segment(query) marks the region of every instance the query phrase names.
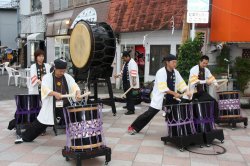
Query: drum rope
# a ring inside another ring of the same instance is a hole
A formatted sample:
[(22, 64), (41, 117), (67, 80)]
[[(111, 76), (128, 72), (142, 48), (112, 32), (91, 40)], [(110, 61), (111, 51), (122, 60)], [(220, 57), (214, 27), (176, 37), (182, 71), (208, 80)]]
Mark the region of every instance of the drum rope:
[(198, 152), (188, 149), (190, 148), (185, 147), (184, 149), (191, 153), (193, 153), (203, 155), (218, 155), (225, 154), (227, 152), (226, 148), (223, 147), (217, 144), (212, 143), (211, 145), (215, 146), (216, 148), (216, 146), (222, 149), (222, 152), (216, 151), (213, 152), (215, 153), (206, 153)]

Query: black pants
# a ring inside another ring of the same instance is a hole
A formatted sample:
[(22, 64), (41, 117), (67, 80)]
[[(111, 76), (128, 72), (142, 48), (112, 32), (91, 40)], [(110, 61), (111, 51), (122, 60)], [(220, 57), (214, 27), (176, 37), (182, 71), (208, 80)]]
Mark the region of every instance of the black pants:
[(150, 107), (149, 108), (149, 109), (138, 117), (137, 118), (131, 125), (137, 132), (140, 132), (150, 121), (160, 110)]
[(218, 116), (218, 110), (219, 112), (218, 107), (218, 102), (211, 96), (206, 92), (204, 90), (203, 92), (195, 93), (193, 95), (193, 99), (191, 100), (196, 101), (200, 101), (198, 102), (207, 101), (214, 101), (214, 117), (217, 118)]
[[(30, 142), (37, 138), (40, 135), (44, 132), (49, 125), (47, 125), (40, 123), (37, 119), (33, 121), (29, 127), (28, 125), (28, 128), (21, 134), (22, 136), (23, 141), (26, 142)], [(55, 109), (55, 111), (56, 117), (60, 117), (61, 119), (59, 124), (57, 125), (61, 125), (65, 124), (64, 116), (63, 113), (63, 109), (61, 108), (57, 109)], [(57, 124), (56, 121), (55, 124)]]
[(44, 124), (40, 123), (36, 118), (36, 120), (32, 122), (30, 126), (22, 133), (22, 138), (24, 142), (30, 142), (37, 138), (40, 135), (45, 131), (48, 126)]
[[(126, 102), (127, 110), (130, 111), (134, 112), (135, 110), (134, 102), (133, 93), (132, 95), (133, 91), (132, 88), (126, 95)], [(124, 87), (124, 92), (125, 92), (131, 87), (128, 85), (123, 85)]]

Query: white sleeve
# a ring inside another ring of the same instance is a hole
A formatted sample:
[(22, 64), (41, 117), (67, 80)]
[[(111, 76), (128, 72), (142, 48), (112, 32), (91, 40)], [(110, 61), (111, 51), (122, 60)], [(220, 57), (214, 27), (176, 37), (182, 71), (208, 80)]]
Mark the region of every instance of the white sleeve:
[(30, 72), (30, 81), (32, 86), (35, 86), (36, 85), (38, 81), (37, 74), (36, 64), (32, 64), (34, 65), (31, 65)]
[(176, 86), (178, 91), (182, 93), (187, 90), (188, 87), (187, 86), (185, 82), (179, 72), (177, 70), (176, 75), (177, 73), (176, 78)]
[(53, 79), (49, 77), (51, 76), (48, 74), (46, 74), (43, 78), (43, 80), (41, 86), (41, 95), (42, 99), (45, 99), (48, 95), (48, 94), (52, 92), (53, 90), (51, 87), (52, 84), (53, 86)]
[(198, 76), (196, 69), (196, 67), (193, 67), (190, 71), (189, 79), (189, 83), (191, 86), (196, 85), (197, 82), (199, 81)]
[(138, 75), (138, 67), (135, 61), (134, 60), (132, 64), (131, 62), (130, 70), (131, 71), (129, 71), (131, 76), (133, 77), (137, 77)]
[(156, 74), (155, 85), (156, 85), (158, 90), (163, 93), (166, 93), (164, 92), (169, 91), (169, 88), (167, 86), (167, 78), (168, 77), (164, 76), (163, 71), (162, 73), (160, 69)]
[(204, 79), (210, 81), (216, 85), (218, 85), (217, 82), (217, 80), (215, 78), (211, 73), (209, 69), (205, 68), (205, 76), (206, 78)]

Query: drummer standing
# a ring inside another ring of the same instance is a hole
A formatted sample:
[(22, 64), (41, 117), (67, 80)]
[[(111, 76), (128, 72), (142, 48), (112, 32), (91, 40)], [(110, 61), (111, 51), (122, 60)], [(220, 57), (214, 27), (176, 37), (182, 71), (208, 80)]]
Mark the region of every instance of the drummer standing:
[(80, 98), (80, 90), (74, 79), (69, 74), (65, 73), (66, 71), (67, 66), (67, 62), (61, 59), (56, 59), (54, 62), (55, 66), (55, 69), (53, 73), (49, 73), (44, 76), (42, 81), (41, 88), (42, 107), (38, 116), (36, 120), (32, 123), (30, 127), (25, 130), (21, 135), (20, 138), (15, 139), (15, 143), (30, 142), (32, 141), (38, 136), (46, 129), (48, 125), (54, 125), (54, 120), (55, 122), (54, 116), (58, 116), (53, 114), (62, 113), (63, 106), (64, 107), (69, 106), (69, 103), (67, 99), (66, 100), (62, 99), (62, 94), (75, 94), (77, 100), (78, 99)]
[[(122, 58), (125, 63), (122, 68), (122, 70), (120, 74), (114, 76), (115, 78), (122, 77), (123, 85), (124, 92), (125, 92), (131, 87), (138, 89), (139, 87), (139, 81), (138, 66), (134, 59), (130, 57), (130, 52), (132, 51), (124, 51), (122, 55)], [(126, 95), (126, 106), (123, 108), (127, 108), (128, 111), (124, 114), (127, 115), (134, 114), (135, 109), (133, 96), (132, 92), (134, 91), (131, 89)]]
[(28, 93), (31, 94), (41, 94), (41, 83), (42, 79), (45, 74), (50, 72), (50, 65), (46, 63), (44, 63), (45, 55), (44, 51), (39, 49), (35, 51), (34, 55), (35, 61), (36, 63), (31, 65), (30, 70), (30, 85), (28, 87)]
[[(162, 109), (164, 96), (167, 94), (167, 100), (172, 101), (173, 101), (173, 97), (178, 98), (182, 97), (181, 96), (178, 92), (182, 93), (186, 91), (188, 89), (186, 84), (180, 74), (175, 68), (176, 68), (177, 60), (176, 56), (170, 54), (163, 59), (165, 66), (158, 70), (156, 74), (155, 79), (154, 85), (152, 93), (152, 98), (149, 109), (138, 117), (137, 118), (128, 128), (128, 132), (132, 135), (136, 133), (141, 131), (157, 113)], [(172, 104), (170, 103), (168, 102), (168, 104)]]
[(216, 88), (218, 88), (218, 84), (216, 79), (215, 78), (207, 67), (209, 61), (209, 57), (205, 55), (202, 55), (200, 59), (199, 64), (191, 68), (189, 78), (189, 83), (190, 91), (194, 93), (192, 99), (193, 101), (197, 100), (201, 102), (202, 101), (214, 101), (215, 116), (217, 116), (218, 108), (218, 104), (216, 100), (211, 96), (209, 94), (207, 91), (207, 86), (214, 84)]

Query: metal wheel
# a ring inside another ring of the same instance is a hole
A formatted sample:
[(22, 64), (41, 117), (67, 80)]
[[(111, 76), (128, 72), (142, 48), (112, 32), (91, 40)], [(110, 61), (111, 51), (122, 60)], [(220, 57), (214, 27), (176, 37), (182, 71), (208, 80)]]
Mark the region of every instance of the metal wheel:
[(105, 161), (105, 166), (107, 166), (109, 162)]
[(210, 144), (206, 144), (206, 147), (210, 147)]
[(113, 116), (116, 116), (116, 113), (114, 113)]
[(203, 148), (203, 145), (200, 145), (200, 148)]
[(180, 152), (184, 152), (184, 148), (180, 148), (179, 150)]
[(224, 140), (222, 140), (221, 143), (224, 143)]

